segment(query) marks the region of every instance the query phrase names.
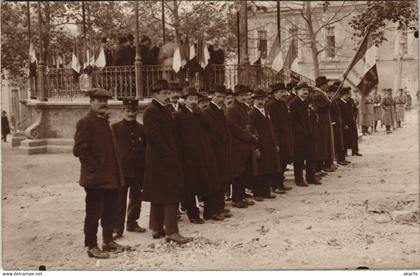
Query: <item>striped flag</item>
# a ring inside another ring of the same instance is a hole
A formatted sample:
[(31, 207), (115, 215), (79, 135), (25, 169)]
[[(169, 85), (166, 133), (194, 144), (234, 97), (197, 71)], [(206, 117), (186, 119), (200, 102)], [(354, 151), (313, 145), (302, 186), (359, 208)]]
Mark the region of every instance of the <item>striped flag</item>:
[(74, 43), (73, 47), (72, 58), (71, 68), (73, 69), (73, 78), (75, 82), (79, 77), (80, 76), (82, 67), (80, 61), (78, 51), (77, 43)]
[(207, 67), (208, 63), (208, 61), (210, 57), (207, 45), (204, 39), (204, 37), (205, 36), (201, 35), (198, 40), (197, 45), (197, 61), (203, 69)]
[(35, 50), (33, 45), (31, 41), (29, 49), (29, 64), (28, 73), (28, 77), (31, 78), (35, 77), (37, 72), (37, 59)]
[(99, 51), (99, 53), (96, 59), (95, 60), (95, 66), (99, 68), (104, 68), (106, 65), (106, 59), (105, 52), (102, 46), (100, 46)]
[(283, 61), (281, 50), (280, 42), (279, 39), (279, 35), (277, 34), (270, 50), (269, 54), (267, 58), (267, 64), (270, 64), (273, 69), (277, 71), (279, 71), (282, 69)]

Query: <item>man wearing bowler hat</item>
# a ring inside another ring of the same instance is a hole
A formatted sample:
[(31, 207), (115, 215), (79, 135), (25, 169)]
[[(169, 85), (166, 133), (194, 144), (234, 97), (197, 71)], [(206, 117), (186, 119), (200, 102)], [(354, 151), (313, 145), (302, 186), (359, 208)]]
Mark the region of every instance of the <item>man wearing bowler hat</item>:
[(272, 122), (273, 128), (278, 140), (279, 148), (279, 156), (281, 169), (279, 178), (280, 178), (273, 188), (274, 193), (283, 194), (292, 188), (284, 185), (284, 180), (285, 178), (284, 173), (288, 164), (293, 163), (294, 157), (293, 132), (291, 122), (290, 112), (287, 104), (287, 100), (289, 96), (289, 89), (282, 83), (277, 83), (271, 86), (272, 90), (273, 98), (267, 103), (266, 108)]
[[(123, 175), (118, 157), (116, 153), (116, 146), (113, 134), (107, 118), (107, 100), (112, 98), (107, 91), (100, 88), (96, 88), (87, 92), (90, 98), (90, 111), (77, 122), (74, 140), (73, 155), (78, 157), (81, 163), (81, 172), (79, 184), (85, 189), (86, 195), (86, 213), (84, 225), (85, 245), (88, 249), (87, 252), (89, 257), (100, 258), (109, 258), (110, 256), (106, 251), (120, 252), (129, 248), (115, 243), (112, 236), (115, 223), (116, 213), (118, 202), (118, 191), (124, 184)], [(99, 249), (97, 243), (97, 232), (99, 221), (101, 220), (103, 241), (102, 250)]]
[(303, 179), (303, 172), (305, 161), (306, 163), (306, 180), (312, 184), (321, 184), (315, 176), (314, 159), (314, 139), (310, 124), (308, 98), (310, 88), (306, 82), (299, 82), (296, 88), (297, 95), (290, 103), (290, 108), (294, 141), (294, 151), (295, 155), (294, 168), (294, 173), (295, 181), (297, 186), (309, 186)]
[(143, 185), (143, 200), (151, 203), (150, 212), (150, 229), (153, 231), (152, 236), (156, 239), (166, 237), (166, 241), (172, 241), (181, 244), (189, 242), (189, 238), (184, 237), (179, 233), (177, 216), (179, 204), (182, 198), (184, 186), (184, 180), (182, 167), (176, 143), (174, 126), (172, 116), (166, 105), (170, 104), (170, 94), (168, 82), (160, 78), (155, 84), (152, 89), (152, 94), (153, 100), (146, 109), (143, 116), (143, 120), (146, 137), (146, 152), (145, 169)]
[(234, 180), (232, 190), (232, 206), (239, 208), (247, 208), (249, 204), (254, 206), (255, 202), (246, 198), (245, 189), (247, 184), (252, 177), (252, 155), (256, 148), (258, 141), (258, 136), (257, 132), (253, 126), (248, 113), (249, 109), (244, 102), (247, 97), (248, 92), (245, 86), (241, 84), (237, 84), (234, 89), (235, 99), (231, 106), (226, 109), (226, 116), (229, 130), (232, 136), (232, 173)]
[[(114, 230), (114, 239), (120, 238), (123, 234), (124, 224), (127, 216), (126, 228), (128, 232), (135, 232), (142, 233), (147, 230), (139, 226), (137, 221), (140, 217), (141, 203), (141, 191), (144, 174), (146, 145), (144, 129), (143, 125), (137, 122), (137, 116), (139, 112), (138, 99), (123, 99), (123, 119), (112, 126), (115, 135), (117, 146), (125, 181), (125, 186), (120, 190), (118, 211), (117, 224)], [(129, 201), (127, 210), (127, 197), (129, 189)]]

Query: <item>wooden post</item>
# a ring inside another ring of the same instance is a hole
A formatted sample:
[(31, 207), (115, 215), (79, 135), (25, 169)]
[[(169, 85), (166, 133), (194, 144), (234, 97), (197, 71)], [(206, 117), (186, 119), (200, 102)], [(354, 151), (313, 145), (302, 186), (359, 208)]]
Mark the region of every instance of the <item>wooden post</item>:
[(245, 28), (245, 60), (244, 58), (245, 64), (249, 64), (249, 60), (248, 43), (248, 8), (247, 1), (244, 1), (244, 17), (245, 24), (244, 22)]
[(142, 80), (142, 62), (140, 53), (139, 40), (139, 5), (138, 0), (136, 0), (135, 3), (135, 43), (136, 47), (135, 64), (135, 74), (136, 94), (136, 98), (142, 100), (144, 97), (143, 85)]
[(83, 46), (82, 63), (82, 72), (85, 70), (83, 70), (86, 60), (85, 61), (86, 50), (86, 18), (85, 3), (86, 2), (82, 1), (82, 19), (83, 37)]
[(162, 0), (162, 30), (163, 40), (163, 44), (167, 43), (166, 42), (165, 26), (165, 11), (164, 0)]
[(38, 80), (38, 99), (41, 101), (47, 101), (47, 99), (45, 95), (45, 66), (44, 55), (43, 38), (42, 21), (41, 8), (41, 4), (39, 1), (37, 6), (38, 10), (38, 21), (39, 39), (40, 53), (39, 57), (38, 76), (37, 74)]

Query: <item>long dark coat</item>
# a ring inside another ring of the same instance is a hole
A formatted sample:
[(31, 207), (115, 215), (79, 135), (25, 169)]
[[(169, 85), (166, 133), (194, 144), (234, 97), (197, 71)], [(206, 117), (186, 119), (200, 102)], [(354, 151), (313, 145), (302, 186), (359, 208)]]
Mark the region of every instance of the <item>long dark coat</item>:
[(257, 132), (253, 126), (250, 118), (248, 112), (248, 107), (243, 103), (234, 100), (231, 107), (227, 108), (225, 113), (229, 129), (232, 136), (232, 176), (240, 176), (246, 174), (246, 168), (247, 162), (252, 156), (253, 151), (256, 149), (256, 144), (252, 140), (252, 135), (258, 135)]
[(187, 107), (183, 106), (174, 115), (174, 123), (179, 151), (183, 165), (183, 169), (185, 180), (185, 193), (189, 195), (207, 195), (212, 194), (220, 189), (220, 181), (217, 168), (217, 161), (212, 144), (204, 126), (204, 124), (201, 112), (190, 112)]
[(146, 144), (144, 126), (135, 120), (130, 122), (123, 119), (119, 122), (112, 125), (113, 132), (114, 132), (119, 154), (120, 154), (121, 165), (124, 177), (135, 178), (137, 179), (140, 178), (142, 179), (144, 175), (145, 159)]
[(311, 130), (309, 114), (308, 107), (308, 103), (305, 101), (303, 101), (297, 96), (290, 101), (290, 108), (294, 141), (294, 146), (295, 160), (309, 160), (314, 158), (313, 144), (314, 142), (313, 138), (313, 134)]
[[(339, 100), (342, 117), (342, 122), (344, 143), (345, 149), (352, 149), (356, 147), (358, 137), (357, 136), (357, 129), (354, 112), (355, 110), (353, 104), (349, 101), (344, 102), (343, 100)], [(354, 134), (354, 129), (356, 129), (356, 137)]]
[(133, 65), (134, 61), (133, 59), (132, 61), (132, 49), (131, 51), (130, 47), (124, 46), (119, 46), (116, 51), (113, 61), (113, 65), (116, 66), (122, 66)]
[(336, 99), (331, 102), (330, 112), (332, 124), (334, 136), (334, 144), (335, 150), (336, 152), (341, 151), (345, 149), (344, 145), (343, 128), (342, 116), (341, 112), (340, 103), (341, 99)]
[(111, 189), (116, 189), (124, 185), (123, 174), (118, 157), (118, 151), (113, 133), (107, 119), (98, 116), (91, 110), (77, 122), (74, 138), (74, 143), (73, 152), (74, 156), (78, 157), (81, 163), (81, 171), (79, 184), (84, 187), (90, 188)]
[(377, 95), (373, 95), (374, 111), (374, 117), (375, 121), (381, 121), (382, 119), (382, 113), (381, 102), (382, 98), (380, 94), (375, 94)]
[(212, 103), (210, 103), (209, 107), (203, 112), (205, 125), (208, 131), (210, 139), (211, 139), (216, 156), (218, 167), (219, 177), (222, 183), (231, 183), (232, 179), (231, 149), (232, 139), (228, 128), (226, 119), (223, 110), (221, 110), (216, 106)]
[(331, 127), (330, 108), (330, 100), (323, 90), (322, 92), (319, 88), (314, 91), (313, 104), (315, 109), (316, 115), (315, 131), (316, 149), (316, 160), (326, 160), (333, 159), (334, 155), (333, 146), (333, 140)]
[(381, 102), (381, 106), (383, 110), (382, 124), (386, 126), (393, 126), (396, 118), (395, 119), (393, 110), (394, 106), (394, 101), (392, 97), (386, 96), (382, 98)]
[(273, 129), (271, 121), (269, 117), (269, 113), (265, 110), (266, 116), (265, 116), (258, 110), (254, 106), (249, 112), (250, 117), (253, 124), (259, 135), (258, 138), (258, 143), (257, 147), (261, 153), (261, 157), (257, 159), (257, 169), (254, 175), (264, 175), (277, 173), (281, 170), (279, 157), (277, 149), (278, 145), (278, 141)]
[(1, 131), (2, 135), (6, 135), (10, 133), (10, 127), (9, 122), (7, 116), (1, 116), (1, 122), (2, 126)]
[(143, 200), (157, 204), (175, 204), (181, 201), (183, 192), (184, 180), (182, 166), (177, 149), (175, 137), (175, 132), (172, 117), (170, 112), (167, 108), (153, 99), (150, 105), (146, 109), (143, 116), (143, 120), (146, 137), (146, 155), (145, 174), (143, 184)]
[(374, 125), (375, 114), (374, 111), (374, 103), (373, 98), (369, 95), (365, 95), (361, 97), (360, 109), (361, 111), (361, 125), (369, 127)]
[(294, 152), (293, 133), (290, 114), (289, 109), (286, 102), (281, 100), (272, 99), (266, 104), (266, 109), (271, 119), (274, 131), (277, 137), (279, 146), (279, 156), (282, 163), (292, 163), (294, 160)]

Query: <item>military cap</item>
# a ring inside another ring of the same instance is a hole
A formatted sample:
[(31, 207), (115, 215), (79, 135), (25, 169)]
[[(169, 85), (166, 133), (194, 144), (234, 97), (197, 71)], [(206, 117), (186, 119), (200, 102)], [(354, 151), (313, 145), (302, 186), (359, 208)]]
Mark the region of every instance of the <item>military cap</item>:
[(241, 84), (236, 84), (238, 85), (235, 85), (233, 93), (236, 95), (247, 93), (249, 91), (247, 91), (245, 86)]
[(296, 86), (295, 88), (298, 89), (306, 88), (310, 89), (311, 87), (306, 83), (308, 82), (300, 81)]
[(225, 85), (216, 85), (208, 92), (211, 93), (216, 93), (214, 92), (222, 93), (226, 93), (226, 89)]
[(182, 87), (179, 82), (169, 82), (169, 90), (173, 91), (177, 91), (181, 92), (183, 88)]
[(124, 99), (122, 100), (123, 104), (123, 107), (126, 108), (137, 109), (139, 107), (138, 104), (139, 100), (138, 99), (126, 98), (128, 99)]
[(153, 93), (158, 93), (162, 90), (169, 90), (169, 85), (167, 80), (163, 79), (158, 79), (160, 80), (157, 80), (153, 87), (151, 91)]
[(86, 91), (86, 93), (89, 97), (93, 99), (94, 98), (104, 98), (111, 99), (113, 98), (111, 94), (107, 93), (109, 92), (107, 91), (102, 88), (93, 88), (93, 89)]
[(318, 87), (324, 84), (327, 84), (328, 83), (328, 79), (324, 76), (320, 76), (316, 78), (315, 83), (316, 81), (316, 86)]
[(190, 96), (199, 96), (199, 94), (196, 89), (196, 88), (192, 86), (187, 86), (189, 87), (185, 87), (182, 92), (183, 92), (183, 96), (182, 96), (184, 99)]
[(267, 93), (262, 89), (258, 89), (254, 91), (252, 97), (252, 98), (256, 99), (254, 98), (263, 98), (267, 96)]
[(276, 83), (270, 86), (271, 88), (271, 92), (273, 93), (277, 91), (283, 90), (287, 90), (285, 91), (289, 90), (287, 89), (285, 84), (281, 82), (277, 83)]

